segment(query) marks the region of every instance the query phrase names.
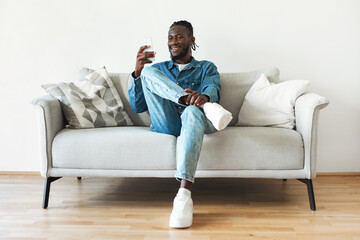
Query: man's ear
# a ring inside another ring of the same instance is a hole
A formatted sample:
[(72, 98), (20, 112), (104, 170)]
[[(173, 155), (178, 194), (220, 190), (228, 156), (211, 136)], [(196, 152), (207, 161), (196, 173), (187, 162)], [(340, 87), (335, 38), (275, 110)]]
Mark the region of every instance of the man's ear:
[(191, 37), (191, 44), (193, 45), (195, 42), (195, 37)]

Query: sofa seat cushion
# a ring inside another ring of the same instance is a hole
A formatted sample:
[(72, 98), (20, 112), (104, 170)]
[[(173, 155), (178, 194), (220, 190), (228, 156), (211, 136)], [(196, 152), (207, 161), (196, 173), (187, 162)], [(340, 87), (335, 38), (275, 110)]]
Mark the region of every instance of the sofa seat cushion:
[(85, 129), (63, 129), (55, 136), (52, 147), (53, 155), (53, 167), (58, 168), (62, 168), (105, 169), (124, 169), (128, 170), (145, 169), (151, 170), (172, 169), (176, 169), (175, 161), (176, 147), (176, 138), (170, 135), (162, 134), (153, 132), (147, 127), (105, 127), (107, 128)]
[(198, 170), (235, 170), (239, 169), (244, 170), (288, 170), (303, 169), (304, 163), (304, 148), (301, 134), (293, 130), (281, 128), (263, 127), (227, 127), (224, 131), (216, 132), (212, 134), (205, 135), (198, 165)]

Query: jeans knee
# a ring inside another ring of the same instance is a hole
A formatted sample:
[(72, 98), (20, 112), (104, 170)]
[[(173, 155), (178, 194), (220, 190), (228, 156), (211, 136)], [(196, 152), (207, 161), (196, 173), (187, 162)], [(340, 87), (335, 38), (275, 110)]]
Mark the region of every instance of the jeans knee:
[(186, 107), (181, 116), (181, 118), (183, 122), (187, 120), (193, 122), (197, 121), (203, 123), (204, 125), (205, 121), (205, 117), (203, 112), (199, 107), (192, 105)]
[(148, 77), (154, 74), (154, 71), (155, 73), (157, 69), (154, 68), (150, 66), (148, 67), (143, 68), (141, 72), (141, 76)]

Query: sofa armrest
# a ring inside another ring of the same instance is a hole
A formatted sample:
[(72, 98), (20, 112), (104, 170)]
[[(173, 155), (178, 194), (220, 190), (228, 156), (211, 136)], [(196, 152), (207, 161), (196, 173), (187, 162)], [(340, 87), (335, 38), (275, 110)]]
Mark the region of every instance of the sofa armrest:
[(65, 127), (65, 121), (61, 107), (60, 102), (55, 98), (48, 94), (39, 97), (34, 99), (30, 102), (32, 103), (36, 112), (37, 117), (40, 148), (41, 166), (41, 175), (44, 177), (48, 177), (48, 171), (52, 166), (52, 143), (55, 136), (59, 131)]
[(314, 93), (306, 93), (298, 98), (295, 103), (296, 130), (302, 135), (304, 143), (304, 153), (305, 157), (304, 164), (304, 168), (306, 171), (308, 176), (306, 177), (309, 179), (316, 177), (316, 169), (317, 147), (317, 143), (318, 123), (319, 113), (320, 109), (325, 108), (329, 103), (328, 99)]

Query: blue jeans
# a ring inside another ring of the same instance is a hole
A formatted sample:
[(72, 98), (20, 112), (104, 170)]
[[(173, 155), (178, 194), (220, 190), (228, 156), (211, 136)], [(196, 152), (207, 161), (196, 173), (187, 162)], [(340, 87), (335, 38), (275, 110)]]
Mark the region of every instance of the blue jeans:
[(175, 176), (178, 179), (184, 179), (193, 182), (202, 145), (204, 134), (212, 133), (217, 131), (209, 120), (205, 116), (202, 110), (198, 107), (193, 105), (187, 106), (179, 103), (179, 98), (187, 94), (185, 90), (170, 80), (167, 76), (157, 69), (151, 67), (147, 67), (142, 70), (141, 79), (144, 95), (152, 122), (151, 127), (152, 131), (171, 135), (178, 137), (177, 152), (177, 170)]

